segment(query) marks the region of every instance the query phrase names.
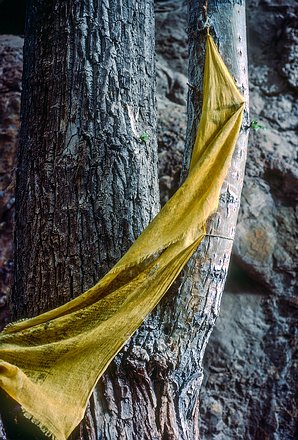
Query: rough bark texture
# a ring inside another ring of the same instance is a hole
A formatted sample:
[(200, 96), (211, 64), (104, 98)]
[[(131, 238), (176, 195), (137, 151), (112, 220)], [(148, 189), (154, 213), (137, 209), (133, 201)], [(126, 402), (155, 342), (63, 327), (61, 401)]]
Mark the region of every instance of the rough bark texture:
[[(65, 302), (94, 284), (119, 258), (157, 211), (154, 93), (154, 35), (152, 1), (85, 1), (57, 2), (36, 0), (29, 3), (24, 50), (24, 71), (21, 132), (18, 159), (16, 203), (15, 278), (13, 299), (16, 318), (35, 314)], [(146, 130), (152, 140), (143, 143), (139, 138)]]
[[(230, 178), (225, 187), (222, 197), (222, 207), (210, 230), (210, 235), (228, 236), (228, 239), (208, 237), (204, 243), (198, 259), (193, 259), (185, 271), (181, 286), (177, 283), (148, 318), (118, 357), (100, 383), (98, 405), (93, 406), (93, 410), (99, 414), (100, 425), (98, 427), (99, 438), (110, 439), (145, 439), (186, 439), (192, 440), (199, 437), (199, 428), (198, 394), (202, 378), (202, 359), (207, 340), (215, 321), (226, 274), (239, 204), (245, 158), (246, 134), (243, 134), (236, 153)], [(243, 21), (242, 25), (238, 53), (231, 43), (236, 36), (239, 42), (239, 35), (237, 29), (226, 37), (225, 42), (230, 49), (225, 55), (230, 57), (230, 68), (247, 94), (247, 76), (245, 50), (245, 26)], [(239, 21), (238, 11), (244, 21), (244, 6), (231, 5), (225, 12), (229, 16), (234, 13)], [(203, 66), (203, 54), (201, 50), (200, 66)], [(195, 13), (191, 7), (190, 18)], [(192, 63), (196, 77), (198, 72)], [(223, 36), (226, 28), (221, 29)], [(200, 277), (197, 270), (202, 271)], [(192, 33), (190, 37), (193, 45)], [(241, 49), (243, 56), (239, 55)]]
[(7, 440), (7, 436), (6, 433), (2, 420), (1, 415), (0, 418), (0, 440)]
[[(248, 131), (244, 129), (239, 138), (229, 173), (221, 192), (219, 209), (208, 224), (207, 236), (190, 263), (186, 272), (177, 297), (177, 310), (181, 310), (175, 333), (177, 345), (185, 348), (176, 370), (180, 371), (185, 387), (180, 406), (181, 415), (185, 414), (182, 426), (181, 438), (199, 438), (198, 424), (196, 418), (198, 414), (198, 394), (203, 376), (202, 362), (207, 342), (218, 315), (221, 297), (227, 273), (235, 230), (244, 172)], [(245, 6), (242, 2), (225, 2), (209, 1), (207, 14), (212, 34), (227, 65), (248, 103), (248, 88), (246, 46)], [(189, 21), (189, 34), (190, 54), (189, 75), (190, 91), (188, 110), (188, 136), (186, 142), (185, 162), (187, 163), (191, 155), (186, 153), (192, 146), (200, 111), (202, 95), (202, 64), (204, 37), (204, 22), (206, 18), (202, 12), (202, 2), (190, 2)], [(248, 115), (246, 111), (243, 126), (248, 126)], [(180, 324), (184, 323), (183, 332)]]
[[(25, 36), (22, 120), (18, 158), (16, 201), (15, 278), (13, 293), (14, 318), (34, 315), (65, 302), (94, 284), (123, 254), (156, 213), (158, 208), (156, 123), (154, 99), (155, 81), (153, 4), (152, 0), (98, 1), (49, 1), (33, 0), (29, 3)], [(97, 418), (93, 408), (93, 419), (89, 412), (85, 421), (73, 438), (100, 438)], [(142, 140), (142, 135), (147, 132), (149, 139)], [(116, 405), (122, 405), (120, 398)]]

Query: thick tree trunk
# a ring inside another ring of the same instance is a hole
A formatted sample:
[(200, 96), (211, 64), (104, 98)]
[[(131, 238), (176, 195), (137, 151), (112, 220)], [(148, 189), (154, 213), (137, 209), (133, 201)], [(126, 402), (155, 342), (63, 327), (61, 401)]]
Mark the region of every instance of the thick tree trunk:
[[(20, 318), (35, 314), (63, 303), (91, 286), (115, 263), (157, 211), (156, 155), (154, 96), (154, 32), (152, 0), (100, 1), (56, 1), (32, 0), (29, 5), (24, 51), (24, 76), (21, 131), (18, 164), (16, 201), (15, 280), (13, 297), (15, 317)], [(151, 138), (148, 142), (141, 142), (140, 137), (146, 130)]]
[[(62, 304), (93, 285), (118, 260), (157, 212), (159, 205), (155, 105), (154, 23), (153, 0), (83, 0), (62, 1), (30, 0), (28, 7), (24, 52), (24, 67), (22, 117), (18, 163), (16, 197), (15, 276), (13, 294), (14, 318), (28, 317)], [(94, 413), (95, 423), (89, 414), (74, 438), (100, 438), (95, 429), (99, 423)], [(13, 440), (18, 434), (12, 433)]]

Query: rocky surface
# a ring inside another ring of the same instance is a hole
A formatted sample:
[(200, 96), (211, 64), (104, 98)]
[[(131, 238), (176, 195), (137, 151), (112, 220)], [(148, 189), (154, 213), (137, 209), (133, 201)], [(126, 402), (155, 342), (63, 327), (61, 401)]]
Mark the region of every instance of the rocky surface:
[(20, 103), (21, 93), (22, 61), (22, 55), (23, 39), (17, 36), (7, 35), (0, 35), (0, 155), (1, 159), (0, 164), (0, 323), (2, 328), (9, 320), (9, 313), (8, 306), (11, 281), (13, 257), (13, 229), (14, 207), (14, 168), (16, 164), (16, 156), (17, 136), (19, 124)]
[[(201, 392), (201, 435), (203, 440), (293, 440), (297, 438), (298, 406), (295, 397), (298, 393), (297, 325), (298, 299), (295, 295), (297, 252), (295, 237), (297, 230), (297, 136), (298, 114), (297, 98), (298, 72), (297, 66), (298, 54), (297, 6), (295, 0), (248, 0), (248, 21), (250, 70), (251, 116), (266, 128), (251, 132), (246, 176), (230, 274), (223, 299), (221, 313), (207, 349), (205, 363), (205, 379)], [(157, 34), (157, 72), (159, 131), (160, 184), (163, 204), (178, 187), (186, 126), (187, 72), (187, 13), (185, 3), (177, 0), (158, 0), (156, 4)], [(22, 38), (1, 36), (0, 41), (0, 110), (1, 114), (0, 143), (1, 164), (0, 169), (0, 289), (0, 308), (2, 322), (8, 319), (6, 304), (11, 274), (13, 201), (13, 173), (21, 87)]]
[(156, 1), (156, 20), (157, 30), (156, 34), (157, 94), (158, 124), (159, 166), (159, 175), (161, 199), (162, 205), (173, 195), (179, 184), (180, 174), (185, 141), (186, 121), (186, 107), (188, 86), (187, 85), (188, 55), (188, 47), (186, 34), (187, 30), (187, 11), (184, 2), (172, 1)]

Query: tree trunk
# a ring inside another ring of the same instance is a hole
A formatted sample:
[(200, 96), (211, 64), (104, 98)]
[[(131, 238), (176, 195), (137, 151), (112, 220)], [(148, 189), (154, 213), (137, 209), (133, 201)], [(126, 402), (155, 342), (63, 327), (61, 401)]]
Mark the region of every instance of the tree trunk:
[[(148, 223), (158, 209), (154, 96), (154, 33), (152, 0), (67, 1), (33, 0), (29, 3), (24, 50), (24, 71), (20, 142), (18, 165), (16, 199), (15, 280), (13, 296), (15, 317), (20, 318), (36, 314), (66, 302), (91, 286), (115, 263)], [(151, 139), (147, 142), (140, 139), (145, 131)]]
[[(61, 2), (31, 0), (26, 31), (24, 87), (21, 139), (17, 182), (16, 271), (14, 298), (16, 317), (30, 316), (65, 302), (92, 285), (115, 263), (157, 211), (157, 192), (154, 100), (153, 23), (152, 2), (148, 0)], [(198, 394), (202, 379), (202, 356), (217, 315), (231, 249), (239, 203), (245, 157), (246, 134), (242, 132), (234, 158), (233, 163), (222, 193), (220, 210), (210, 222), (208, 234), (196, 255), (187, 266), (183, 275), (116, 358), (100, 381), (90, 402), (85, 420), (72, 438), (115, 440), (198, 439)], [(221, 53), (243, 91), (247, 92), (244, 5), (236, 2), (219, 2), (209, 0), (209, 11), (212, 22), (211, 33), (217, 37)], [(204, 31), (197, 31), (204, 4), (190, 1), (190, 82), (193, 86), (189, 102), (189, 125), (191, 129), (186, 156), (187, 164), (197, 121), (193, 116), (200, 106)], [(143, 132), (149, 132), (150, 142), (144, 140)]]
[[(15, 277), (13, 293), (14, 318), (22, 318), (34, 315), (64, 303), (93, 285), (115, 264), (157, 212), (159, 205), (155, 104), (154, 23), (153, 0), (60, 1), (30, 0), (28, 7), (24, 51), (24, 68), (20, 142), (18, 161), (16, 200)], [(92, 439), (100, 436), (95, 431), (97, 417), (93, 412), (95, 424), (89, 414), (75, 437)], [(18, 434), (14, 432), (10, 435), (15, 440)]]

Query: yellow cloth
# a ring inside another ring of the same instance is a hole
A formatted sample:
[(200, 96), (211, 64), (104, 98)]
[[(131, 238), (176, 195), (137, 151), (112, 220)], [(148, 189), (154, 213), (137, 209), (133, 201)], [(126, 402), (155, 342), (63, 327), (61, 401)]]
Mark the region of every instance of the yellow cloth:
[(159, 301), (173, 282), (204, 236), (206, 220), (217, 209), (220, 190), (228, 169), (241, 124), (244, 105), (243, 98), (237, 89), (211, 38), (208, 34), (206, 48), (202, 115), (193, 152), (189, 174), (184, 183), (116, 265), (93, 287), (75, 299), (60, 307), (33, 318), (10, 325), (0, 335), (0, 385), (10, 396), (20, 403), (25, 413), (52, 439), (65, 440), (83, 417), (88, 399), (96, 383), (113, 358)]

